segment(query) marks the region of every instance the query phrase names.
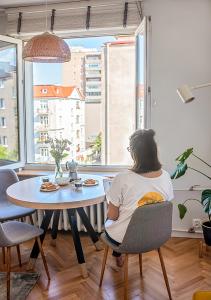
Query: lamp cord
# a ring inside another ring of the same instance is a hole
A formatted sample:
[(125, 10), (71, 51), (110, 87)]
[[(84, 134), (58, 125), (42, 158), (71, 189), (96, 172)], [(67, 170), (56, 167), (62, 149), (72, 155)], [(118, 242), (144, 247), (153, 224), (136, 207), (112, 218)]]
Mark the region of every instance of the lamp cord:
[(47, 32), (47, 0), (45, 2), (45, 11), (46, 13), (45, 18), (46, 16), (45, 21), (45, 32)]

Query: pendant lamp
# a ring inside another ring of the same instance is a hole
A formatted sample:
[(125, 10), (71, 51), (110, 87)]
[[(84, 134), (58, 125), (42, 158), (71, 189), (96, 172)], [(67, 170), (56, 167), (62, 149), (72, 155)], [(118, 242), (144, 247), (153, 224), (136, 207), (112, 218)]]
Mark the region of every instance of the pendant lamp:
[(28, 41), (24, 47), (22, 56), (24, 60), (32, 62), (43, 63), (62, 63), (70, 61), (71, 57), (70, 49), (68, 45), (63, 39), (52, 33), (47, 32), (47, 1), (46, 2), (46, 31), (42, 34), (35, 36)]

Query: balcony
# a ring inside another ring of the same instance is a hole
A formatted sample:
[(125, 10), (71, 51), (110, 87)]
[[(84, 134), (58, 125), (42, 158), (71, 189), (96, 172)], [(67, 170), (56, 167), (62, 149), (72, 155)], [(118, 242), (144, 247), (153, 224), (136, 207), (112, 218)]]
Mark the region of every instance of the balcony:
[(40, 132), (45, 131), (49, 131), (49, 125), (37, 124), (39, 125), (35, 125), (34, 129), (36, 130), (34, 131)]
[(86, 78), (93, 78), (100, 77), (101, 79), (101, 72), (100, 71), (98, 72), (90, 72), (87, 70), (85, 74)]
[(48, 138), (40, 138), (38, 139), (37, 139), (36, 143), (39, 144), (45, 144), (45, 147), (48, 140)]
[(100, 93), (102, 90), (101, 85), (100, 85), (97, 87), (86, 86), (86, 92), (95, 92), (98, 93), (96, 92)]
[(38, 108), (36, 111), (37, 114), (42, 115), (47, 115), (49, 113), (49, 109), (47, 108)]

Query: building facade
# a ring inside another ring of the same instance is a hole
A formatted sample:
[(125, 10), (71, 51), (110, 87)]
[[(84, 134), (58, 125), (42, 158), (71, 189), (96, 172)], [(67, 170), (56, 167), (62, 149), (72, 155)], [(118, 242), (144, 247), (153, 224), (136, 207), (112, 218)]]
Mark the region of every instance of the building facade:
[(16, 82), (16, 66), (11, 65), (7, 62), (0, 62), (0, 146), (4, 147), (6, 155), (4, 158), (5, 159), (17, 161), (19, 157), (18, 129), (17, 101)]
[(126, 150), (129, 142), (129, 137), (134, 131), (136, 127), (135, 121), (136, 119), (136, 97), (135, 86), (136, 82), (135, 71), (135, 39), (133, 35), (132, 37), (119, 37), (113, 42), (105, 44), (103, 53), (104, 75), (104, 91), (103, 96), (105, 103), (106, 110), (105, 111), (105, 119), (102, 139), (103, 143), (102, 147), (106, 157), (106, 163), (110, 165), (128, 165), (131, 163), (131, 159)]
[[(92, 145), (96, 138), (102, 131), (102, 90), (103, 86), (102, 81), (102, 76), (103, 72), (102, 65), (102, 53), (95, 48), (73, 47), (71, 49), (71, 61), (66, 63), (62, 65), (62, 85), (73, 85), (80, 88), (85, 97), (85, 124), (86, 122), (85, 131), (85, 145), (87, 149)], [(93, 123), (93, 116), (94, 115), (95, 120)]]
[(50, 148), (47, 142), (48, 138), (68, 139), (71, 143), (68, 159), (76, 159), (80, 161), (81, 154), (85, 151), (85, 103), (83, 95), (78, 88), (71, 86), (42, 85), (34, 86), (34, 134), (35, 156), (35, 162), (54, 162), (50, 154)]

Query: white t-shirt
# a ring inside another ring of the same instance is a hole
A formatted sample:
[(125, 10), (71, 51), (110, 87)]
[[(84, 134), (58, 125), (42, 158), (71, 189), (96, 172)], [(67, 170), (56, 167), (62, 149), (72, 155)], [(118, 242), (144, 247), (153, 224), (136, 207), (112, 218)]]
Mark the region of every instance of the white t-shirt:
[(108, 219), (105, 223), (105, 228), (110, 237), (116, 241), (121, 243), (125, 234), (133, 213), (138, 206), (138, 201), (148, 193), (151, 192), (159, 193), (164, 200), (172, 200), (174, 196), (172, 184), (170, 176), (165, 170), (162, 170), (162, 174), (160, 176), (153, 178), (148, 178), (128, 170), (128, 171), (118, 174), (114, 179), (109, 190), (106, 193), (107, 201), (118, 207), (119, 207), (119, 218), (115, 221)]

